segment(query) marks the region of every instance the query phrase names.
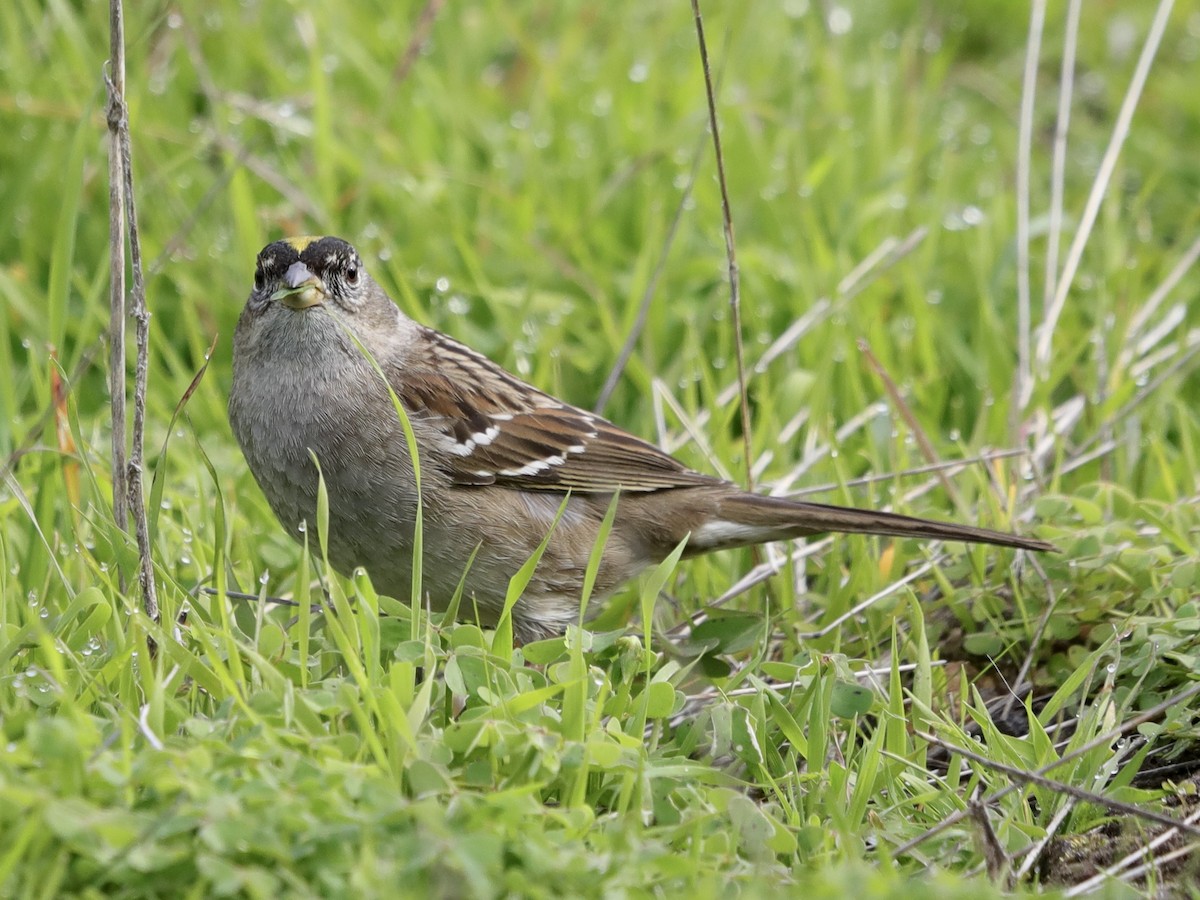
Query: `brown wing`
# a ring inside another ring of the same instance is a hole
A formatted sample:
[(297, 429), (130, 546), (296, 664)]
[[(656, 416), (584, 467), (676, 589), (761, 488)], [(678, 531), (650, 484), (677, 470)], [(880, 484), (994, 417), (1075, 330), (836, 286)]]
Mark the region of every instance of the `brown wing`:
[(661, 450), (597, 416), (558, 401), (509, 374), (488, 359), (432, 330), (426, 332), (434, 353), (428, 369), (395, 374), (390, 380), (405, 408), (445, 435), (438, 462), (457, 483), (468, 485), (502, 484), (528, 489), (606, 493), (617, 490), (641, 492), (712, 483), (717, 479), (690, 470)]

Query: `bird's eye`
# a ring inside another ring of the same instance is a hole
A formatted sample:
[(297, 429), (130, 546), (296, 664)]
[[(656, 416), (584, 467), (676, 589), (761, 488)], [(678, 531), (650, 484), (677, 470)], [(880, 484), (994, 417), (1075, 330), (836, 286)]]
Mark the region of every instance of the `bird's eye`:
[(261, 268), (256, 268), (254, 279), (254, 286), (255, 290), (260, 291), (265, 287), (265, 276)]
[(360, 271), (357, 265), (351, 264), (345, 269), (345, 279), (347, 284), (352, 287), (357, 286), (360, 280)]

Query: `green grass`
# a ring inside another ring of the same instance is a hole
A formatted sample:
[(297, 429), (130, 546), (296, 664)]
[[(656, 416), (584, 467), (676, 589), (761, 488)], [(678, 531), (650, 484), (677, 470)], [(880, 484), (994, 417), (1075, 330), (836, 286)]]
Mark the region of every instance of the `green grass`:
[[(1140, 330), (1137, 317), (1200, 233), (1200, 94), (1194, 90), (1200, 7), (1178, 2), (1026, 412), (1015, 417), (1017, 137), (1028, 11), (1018, 4), (916, 2), (705, 4), (742, 281), (745, 348), (752, 364), (807, 311), (830, 307), (750, 380), (756, 483), (831, 487), (814, 498), (1017, 528), (1057, 542), (1064, 552), (1015, 569), (1007, 552), (846, 537), (788, 561), (786, 547), (688, 561), (618, 595), (591, 630), (519, 649), (472, 624), (433, 621), (360, 581), (335, 581), (335, 613), (309, 612), (321, 551), (290, 542), (245, 468), (225, 419), (232, 333), (260, 246), (284, 234), (335, 233), (355, 242), (404, 311), (474, 346), (544, 389), (591, 407), (660, 267), (643, 335), (605, 413), (701, 469), (745, 478), (737, 403), (718, 401), (735, 379), (720, 206), (689, 4), (446, 4), (407, 80), (393, 80), (422, 5), (141, 5), (127, 12), (128, 89), (151, 324), (147, 457), (156, 488), (152, 536), (165, 624), (159, 627), (138, 614), (135, 546), (112, 522), (106, 380), (107, 196), (102, 66), (108, 41), (105, 4), (0, 3), (0, 296), (0, 451), (9, 462), (0, 500), (0, 896), (766, 895), (979, 897), (1081, 883), (1095, 871), (1067, 865), (1067, 846), (1104, 865), (1105, 845), (1147, 844), (1156, 826), (1032, 784), (996, 799), (985, 815), (1007, 864), (988, 872), (988, 829), (970, 816), (914, 844), (928, 830), (1014, 781), (982, 763), (942, 757), (925, 732), (1028, 772), (1054, 761), (1188, 687), (1200, 662), (1200, 404), (1198, 276), (1189, 271)], [(1150, 4), (1087, 3), (1080, 28), (1060, 263), (1077, 224), (1154, 10)], [(1059, 781), (1182, 818), (1194, 805), (1190, 769), (1154, 769), (1197, 756), (1193, 704), (1183, 704), (1047, 773)], [(1051, 3), (1033, 120), (1033, 321), (1040, 322), (1064, 11)], [(1034, 468), (1011, 458), (937, 477), (904, 473), (929, 461), (858, 343), (865, 340), (942, 461), (1021, 446), (1058, 422)], [(996, 705), (1023, 667), (1037, 699), (1012, 737)], [(757, 566), (774, 559), (781, 571), (731, 599), (695, 629), (677, 629)], [(1105, 883), (1112, 896), (1134, 896), (1195, 878), (1188, 860), (1142, 881)], [(214, 584), (301, 600), (300, 610), (195, 594)], [(1046, 834), (1059, 838), (1032, 873), (1009, 879)], [(882, 247), (917, 233), (914, 245), (845, 280)], [(216, 337), (210, 367), (178, 419), (171, 416)], [(1093, 830), (1115, 820), (1120, 842)]]

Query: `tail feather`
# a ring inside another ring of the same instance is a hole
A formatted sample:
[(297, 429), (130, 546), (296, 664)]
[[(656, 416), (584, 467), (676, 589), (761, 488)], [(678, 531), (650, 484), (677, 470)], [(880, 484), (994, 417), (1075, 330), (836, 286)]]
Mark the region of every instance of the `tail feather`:
[(699, 552), (833, 532), (867, 534), (982, 543), (1035, 551), (1056, 551), (1055, 545), (1042, 540), (979, 527), (906, 516), (894, 513), (821, 504), (745, 493), (725, 498), (720, 505), (718, 518), (711, 520), (692, 534), (692, 546)]

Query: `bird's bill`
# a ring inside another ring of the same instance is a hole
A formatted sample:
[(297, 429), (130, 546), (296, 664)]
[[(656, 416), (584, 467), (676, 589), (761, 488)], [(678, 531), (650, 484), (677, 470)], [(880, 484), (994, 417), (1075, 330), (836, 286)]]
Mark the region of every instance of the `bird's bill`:
[(304, 263), (296, 262), (291, 265), (284, 276), (284, 286), (274, 292), (271, 296), (271, 300), (295, 310), (307, 309), (324, 303), (327, 296), (326, 288), (322, 280), (311, 273)]

